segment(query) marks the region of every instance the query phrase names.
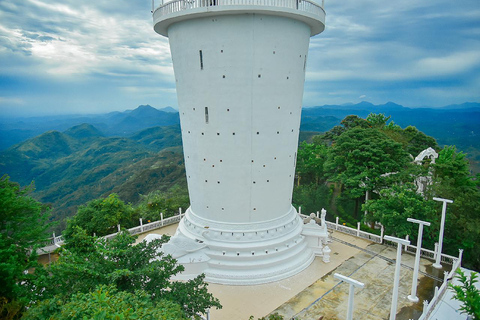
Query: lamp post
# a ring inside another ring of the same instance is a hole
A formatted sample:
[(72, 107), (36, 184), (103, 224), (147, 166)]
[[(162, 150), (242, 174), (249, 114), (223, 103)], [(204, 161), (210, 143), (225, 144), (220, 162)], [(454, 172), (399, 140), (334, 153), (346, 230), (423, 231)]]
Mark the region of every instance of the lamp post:
[(441, 269), (442, 268), (441, 261), (441, 257), (443, 241), (444, 231), (445, 219), (447, 203), (453, 203), (453, 200), (444, 199), (442, 198), (438, 198), (434, 197), (433, 200), (443, 202), (442, 213), (441, 223), (440, 230), (439, 238), (438, 247), (436, 254), (436, 260), (434, 264), (432, 266), (437, 269)]
[(397, 250), (396, 263), (394, 279), (394, 284), (392, 296), (392, 303), (391, 307), (389, 320), (395, 320), (396, 316), (398, 299), (398, 292), (400, 272), (401, 265), (401, 261), (402, 245), (409, 245), (410, 241), (403, 239), (398, 238), (389, 236), (384, 236), (384, 239), (393, 242), (397, 243)]
[(354, 288), (356, 287), (363, 288), (365, 284), (358, 281), (342, 275), (335, 272), (334, 277), (335, 278), (341, 280), (341, 281), (349, 283), (349, 299), (348, 301), (347, 320), (352, 320), (353, 318), (353, 314), (354, 294)]
[(420, 220), (409, 218), (408, 217), (406, 221), (419, 224), (419, 226), (417, 244), (415, 259), (414, 270), (412, 282), (411, 294), (408, 297), (409, 300), (413, 302), (418, 302), (419, 299), (416, 295), (418, 275), (420, 257), (422, 240), (423, 234), (423, 225), (430, 226), (430, 224), (431, 223)]

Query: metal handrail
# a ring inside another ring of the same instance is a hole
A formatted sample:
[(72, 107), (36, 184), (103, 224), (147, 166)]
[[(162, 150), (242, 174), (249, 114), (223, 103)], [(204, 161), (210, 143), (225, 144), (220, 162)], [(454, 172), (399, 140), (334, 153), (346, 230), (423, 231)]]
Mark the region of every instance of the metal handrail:
[(324, 0), (320, 5), (313, 1), (309, 0), (175, 0), (161, 4), (157, 7), (154, 0), (152, 0), (152, 14), (159, 10), (161, 16), (177, 12), (198, 8), (247, 5), (250, 6), (268, 6), (273, 7), (295, 9), (303, 12), (310, 13), (314, 15), (321, 16), (325, 14), (324, 7)]

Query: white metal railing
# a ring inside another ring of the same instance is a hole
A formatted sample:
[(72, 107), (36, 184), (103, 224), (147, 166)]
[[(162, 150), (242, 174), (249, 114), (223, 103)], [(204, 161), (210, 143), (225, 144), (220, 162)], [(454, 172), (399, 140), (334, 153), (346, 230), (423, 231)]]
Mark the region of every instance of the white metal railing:
[(324, 0), (322, 0), (321, 5), (320, 5), (313, 1), (309, 0), (174, 0), (166, 3), (162, 0), (160, 5), (156, 7), (156, 1), (152, 0), (152, 13), (160, 14), (160, 16), (191, 9), (206, 7), (219, 6), (245, 5), (252, 6), (266, 6), (293, 9), (319, 16), (323, 16), (325, 14), (324, 7)]
[(444, 272), (444, 280), (440, 288), (435, 287), (435, 292), (433, 297), (431, 301), (424, 300), (423, 305), (423, 311), (421, 315), (417, 320), (427, 320), (437, 305), (442, 299), (443, 296), (448, 288), (449, 282), (453, 280), (453, 279), (456, 274), (457, 269), (461, 267), (463, 251), (462, 249), (459, 249), (459, 257), (454, 259), (452, 266), (451, 272)]
[[(360, 229), (361, 223), (357, 221), (357, 228), (352, 228), (339, 223), (339, 217), (336, 217), (336, 222), (325, 221), (327, 228), (333, 230), (337, 231), (357, 237), (371, 241), (377, 243), (383, 243), (387, 245), (396, 247), (398, 245), (395, 243), (390, 243), (387, 241), (383, 240), (384, 230), (382, 225), (380, 236), (378, 235), (363, 231)], [(425, 248), (421, 248), (420, 255), (421, 257), (426, 259), (435, 260), (436, 258), (437, 247), (433, 251)], [(458, 258), (453, 256), (442, 253), (441, 256), (441, 261), (447, 264), (453, 265)], [(417, 247), (414, 245), (408, 245), (404, 247), (404, 251), (412, 254), (416, 254)], [(309, 216), (299, 213), (302, 218), (308, 218)], [(439, 244), (435, 244), (436, 247)], [(408, 241), (408, 236), (406, 238)]]
[(330, 229), (338, 231), (371, 241), (377, 243), (382, 243), (383, 235), (383, 226), (381, 230), (381, 235), (378, 235), (366, 232), (361, 230), (360, 227), (361, 223), (357, 221), (357, 227), (356, 229), (340, 224), (339, 223), (339, 217), (336, 217), (336, 219), (335, 223), (327, 221), (326, 220), (327, 228)]
[[(143, 224), (142, 219), (140, 219), (140, 225), (126, 230), (132, 235), (141, 234), (161, 227), (171, 225), (179, 222), (184, 215), (185, 215), (179, 207), (179, 214), (168, 218), (163, 219), (163, 213), (161, 213), (161, 219), (157, 221), (151, 222), (147, 224)], [(62, 236), (55, 236), (54, 232), (53, 236), (43, 243), (44, 247), (39, 249), (39, 252), (49, 252), (54, 251), (47, 248), (55, 245), (55, 246), (59, 247), (64, 244), (64, 240)], [(103, 238), (108, 240), (116, 236), (119, 232), (117, 232), (104, 236)], [(120, 231), (121, 228), (119, 224), (116, 228)]]

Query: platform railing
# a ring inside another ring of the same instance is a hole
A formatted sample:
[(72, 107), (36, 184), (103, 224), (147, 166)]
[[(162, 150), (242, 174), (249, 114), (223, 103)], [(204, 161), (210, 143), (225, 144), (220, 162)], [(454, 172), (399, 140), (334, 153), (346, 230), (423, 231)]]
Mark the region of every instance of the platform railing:
[[(352, 228), (339, 223), (339, 217), (336, 217), (335, 222), (325, 221), (328, 229), (333, 230), (347, 234), (356, 237), (368, 240), (373, 242), (395, 247), (398, 245), (392, 242), (392, 243), (383, 239), (384, 232), (382, 227), (380, 235), (375, 234), (360, 230), (360, 222), (357, 223), (357, 228)], [(424, 258), (431, 260), (435, 260), (436, 258), (437, 246), (433, 251), (425, 248), (421, 248), (420, 255), (423, 259)], [(441, 252), (441, 262), (446, 263), (444, 264), (454, 265), (459, 258), (454, 256), (449, 255)], [(416, 253), (417, 247), (414, 245), (408, 245), (404, 247), (404, 251), (409, 253), (413, 255)], [(299, 216), (304, 219), (310, 216), (300, 213), (299, 212)], [(408, 241), (408, 236), (406, 238)], [(318, 217), (318, 211), (317, 214)]]
[[(183, 213), (180, 207), (178, 215), (163, 219), (163, 213), (161, 213), (161, 220), (151, 222), (144, 225), (142, 219), (140, 219), (140, 224), (139, 226), (127, 229), (126, 231), (133, 235), (144, 233), (159, 228), (177, 223), (183, 218), (185, 214)], [(53, 233), (53, 237), (50, 238), (43, 243), (44, 247), (39, 249), (38, 252), (40, 254), (51, 252), (54, 250), (48, 248), (53, 246), (60, 247), (64, 242), (63, 236), (56, 236)], [(115, 237), (119, 233), (117, 232), (106, 235), (102, 238), (106, 239), (110, 239)], [(121, 226), (119, 224), (116, 229), (121, 230)]]
[[(235, 6), (243, 5), (248, 6), (262, 6), (284, 8), (295, 9), (303, 12), (310, 13), (314, 15), (321, 16), (325, 14), (324, 7), (324, 0), (322, 0), (321, 5), (320, 5), (313, 1), (307, 0), (175, 0), (168, 2), (152, 0), (152, 13), (159, 11), (161, 16), (173, 13), (191, 9), (206, 7)], [(157, 6), (157, 2), (161, 3)]]

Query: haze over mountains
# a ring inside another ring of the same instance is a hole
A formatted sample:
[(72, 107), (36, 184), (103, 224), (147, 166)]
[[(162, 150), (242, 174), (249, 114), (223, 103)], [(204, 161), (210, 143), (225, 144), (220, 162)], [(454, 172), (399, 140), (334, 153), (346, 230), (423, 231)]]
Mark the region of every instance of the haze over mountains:
[(160, 126), (179, 125), (178, 111), (170, 107), (167, 107), (159, 110), (147, 105), (141, 105), (135, 109), (122, 112), (113, 112), (104, 114), (84, 115), (66, 115), (35, 117), (30, 118), (26, 117), (13, 118), (0, 116), (0, 150), (3, 150), (13, 145), (51, 130), (64, 131), (76, 125), (84, 123), (90, 124), (106, 136), (127, 136), (133, 133), (149, 127)]
[[(0, 119), (0, 174), (9, 174), (12, 180), (24, 185), (35, 182), (35, 197), (42, 202), (52, 204), (54, 218), (60, 220), (73, 214), (77, 206), (115, 191), (124, 201), (134, 203), (140, 199), (140, 195), (156, 190), (166, 190), (176, 184), (186, 186), (178, 112), (170, 107), (159, 110), (147, 105), (131, 110), (98, 115), (74, 116), (56, 116), (15, 119)], [(480, 103), (468, 103), (435, 109), (423, 108), (410, 109), (390, 102), (383, 105), (373, 105), (367, 102), (338, 106), (330, 105), (302, 109), (301, 138), (310, 136), (316, 132), (324, 132), (339, 124), (346, 115), (355, 114), (364, 118), (371, 113), (383, 113), (403, 128), (411, 125), (435, 138), (440, 145), (456, 145), (458, 149), (467, 153), (474, 169), (478, 172), (478, 165), (480, 158)]]

